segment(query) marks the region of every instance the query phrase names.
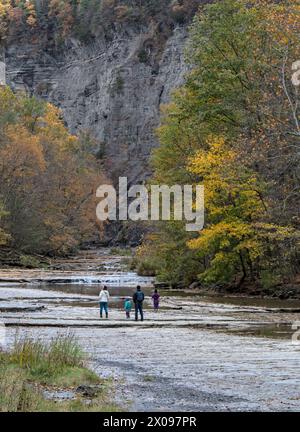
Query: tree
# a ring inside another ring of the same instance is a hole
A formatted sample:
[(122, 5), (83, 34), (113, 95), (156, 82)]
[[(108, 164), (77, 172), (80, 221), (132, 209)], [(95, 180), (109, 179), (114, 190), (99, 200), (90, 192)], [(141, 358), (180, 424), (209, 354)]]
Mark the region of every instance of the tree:
[[(300, 196), (299, 159), (299, 93), (289, 80), (292, 63), (300, 57), (300, 37), (299, 2), (288, 2), (225, 0), (201, 8), (191, 27), (186, 59), (192, 66), (185, 85), (174, 93), (171, 104), (165, 108), (161, 126), (158, 131), (160, 146), (154, 151), (153, 162), (155, 171), (153, 180), (168, 184), (192, 182), (204, 184), (206, 201), (206, 228), (195, 237), (187, 239), (187, 244), (194, 251), (193, 260), (197, 257), (204, 266), (198, 275), (203, 282), (228, 281), (261, 280), (264, 273), (278, 273), (280, 277), (294, 277), (299, 265)], [(168, 266), (166, 261), (160, 263), (160, 269)]]
[(64, 254), (75, 248), (82, 242), (96, 235), (99, 230), (96, 223), (95, 208), (95, 190), (103, 179), (99, 170), (96, 159), (85, 148), (86, 144), (81, 142), (77, 137), (70, 135), (63, 122), (61, 112), (52, 105), (20, 94), (16, 95), (8, 88), (0, 88), (0, 195), (8, 214), (3, 220), (3, 230), (11, 235), (10, 246), (29, 252), (38, 252), (52, 254), (60, 253)]
[[(0, 246), (2, 246), (6, 244), (10, 237), (1, 227), (1, 224), (0, 227)], [(8, 214), (4, 209), (3, 203), (1, 201), (0, 203), (0, 224), (3, 217), (7, 216)]]
[(7, 29), (7, 18), (9, 13), (11, 9), (11, 4), (10, 0), (0, 0), (0, 44), (5, 36)]
[[(189, 169), (201, 179), (205, 187), (206, 211), (208, 220), (205, 228), (198, 237), (189, 241), (189, 246), (198, 252), (199, 257), (209, 257), (208, 266), (200, 276), (201, 280), (207, 282), (231, 282), (236, 275), (242, 274), (239, 285), (247, 278), (253, 281), (259, 277), (261, 272), (267, 270), (277, 272), (279, 262), (285, 262), (286, 268), (290, 267), (285, 256), (290, 258), (299, 239), (299, 232), (291, 227), (286, 227), (273, 223), (265, 223), (269, 219), (267, 207), (261, 197), (265, 195), (267, 185), (258, 180), (258, 174), (252, 171), (239, 160), (238, 154), (221, 138), (210, 141), (208, 151), (200, 151), (191, 159)], [(268, 255), (268, 250), (277, 245), (276, 253), (277, 257), (276, 261), (272, 263), (272, 253)], [(279, 246), (285, 241), (285, 248), (282, 252)]]

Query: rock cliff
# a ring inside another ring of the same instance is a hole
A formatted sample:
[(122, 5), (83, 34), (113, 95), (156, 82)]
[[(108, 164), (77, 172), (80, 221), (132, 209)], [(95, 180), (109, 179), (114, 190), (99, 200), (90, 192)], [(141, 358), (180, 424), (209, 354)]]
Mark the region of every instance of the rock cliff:
[(179, 26), (165, 30), (162, 24), (138, 30), (134, 28), (116, 28), (113, 37), (107, 38), (103, 35), (84, 43), (75, 38), (68, 38), (59, 49), (53, 47), (50, 41), (43, 42), (27, 38), (23, 40), (10, 40), (6, 48), (5, 57), (7, 73), (7, 83), (14, 89), (24, 89), (30, 93), (48, 100), (61, 108), (66, 122), (72, 133), (77, 133), (81, 130), (89, 132), (96, 140), (94, 151), (104, 160), (108, 175), (115, 181), (121, 175), (127, 175), (132, 183), (144, 180), (150, 173), (149, 156), (153, 147), (157, 144), (154, 131), (159, 122), (161, 105), (169, 100), (171, 91), (182, 83), (187, 68), (184, 62), (184, 48), (187, 36), (186, 26)]

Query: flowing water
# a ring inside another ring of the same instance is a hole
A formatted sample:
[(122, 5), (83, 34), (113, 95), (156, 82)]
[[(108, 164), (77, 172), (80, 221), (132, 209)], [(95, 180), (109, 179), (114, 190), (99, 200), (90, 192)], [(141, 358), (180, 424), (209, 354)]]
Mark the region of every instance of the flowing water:
[[(209, 297), (190, 292), (170, 291), (161, 291), (161, 310), (157, 313), (152, 311), (150, 295), (153, 289), (153, 279), (139, 276), (125, 269), (121, 257), (110, 255), (108, 248), (95, 251), (85, 251), (72, 259), (56, 261), (50, 270), (0, 270), (0, 305), (1, 321), (5, 323), (7, 346), (11, 344), (17, 332), (37, 338), (48, 339), (59, 333), (73, 331), (89, 355), (91, 365), (98, 374), (115, 380), (115, 399), (127, 410), (165, 410), (230, 411), (235, 410), (296, 411), (300, 410), (300, 344), (291, 342), (298, 321), (300, 328), (300, 302), (232, 297)], [(146, 295), (145, 308), (145, 322), (126, 320), (123, 306), (125, 298), (131, 297), (137, 284), (141, 285)], [(107, 284), (111, 295), (109, 319), (100, 320), (97, 298), (100, 284)]]

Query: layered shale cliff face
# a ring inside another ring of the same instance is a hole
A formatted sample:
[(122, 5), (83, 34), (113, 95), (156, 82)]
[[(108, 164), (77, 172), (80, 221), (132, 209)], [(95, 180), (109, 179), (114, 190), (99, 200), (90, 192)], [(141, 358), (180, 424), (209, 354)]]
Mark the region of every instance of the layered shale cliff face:
[(65, 120), (72, 133), (77, 133), (81, 130), (87, 131), (96, 138), (94, 151), (105, 160), (108, 175), (115, 183), (120, 175), (127, 175), (131, 183), (142, 181), (150, 174), (149, 159), (152, 148), (157, 145), (155, 130), (159, 123), (161, 104), (168, 102), (172, 90), (182, 84), (186, 70), (184, 59), (184, 48), (187, 37), (186, 26), (177, 25), (168, 30), (167, 37), (160, 38), (159, 32), (165, 35), (166, 31), (158, 25), (150, 26), (142, 31), (128, 27), (116, 28), (113, 36), (108, 39), (103, 35), (85, 43), (69, 36), (58, 49), (43, 37), (42, 41), (36, 38), (12, 39), (8, 42), (5, 54), (8, 84), (15, 90), (23, 89), (32, 94), (50, 101), (63, 110)]

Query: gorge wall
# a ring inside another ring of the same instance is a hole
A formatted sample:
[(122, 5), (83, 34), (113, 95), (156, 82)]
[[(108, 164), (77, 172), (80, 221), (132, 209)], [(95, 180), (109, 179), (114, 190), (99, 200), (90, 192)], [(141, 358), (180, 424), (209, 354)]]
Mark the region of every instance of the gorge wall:
[(97, 139), (94, 150), (104, 159), (108, 176), (115, 182), (120, 175), (127, 175), (131, 183), (145, 180), (150, 173), (149, 158), (152, 148), (157, 145), (154, 129), (158, 126), (160, 117), (160, 106), (168, 101), (172, 90), (182, 84), (187, 67), (184, 62), (184, 48), (187, 37), (187, 30), (185, 25), (177, 25), (172, 28), (164, 28), (163, 22), (143, 29), (116, 27), (112, 38), (106, 38), (104, 34), (88, 42), (82, 42), (73, 37), (67, 38), (59, 49), (53, 47), (52, 40), (47, 40), (47, 34), (40, 38), (9, 39), (5, 52), (5, 59), (7, 71), (7, 83), (15, 90), (25, 90), (29, 93), (48, 100), (61, 108), (67, 125), (72, 133), (78, 133), (81, 129), (88, 132)]

